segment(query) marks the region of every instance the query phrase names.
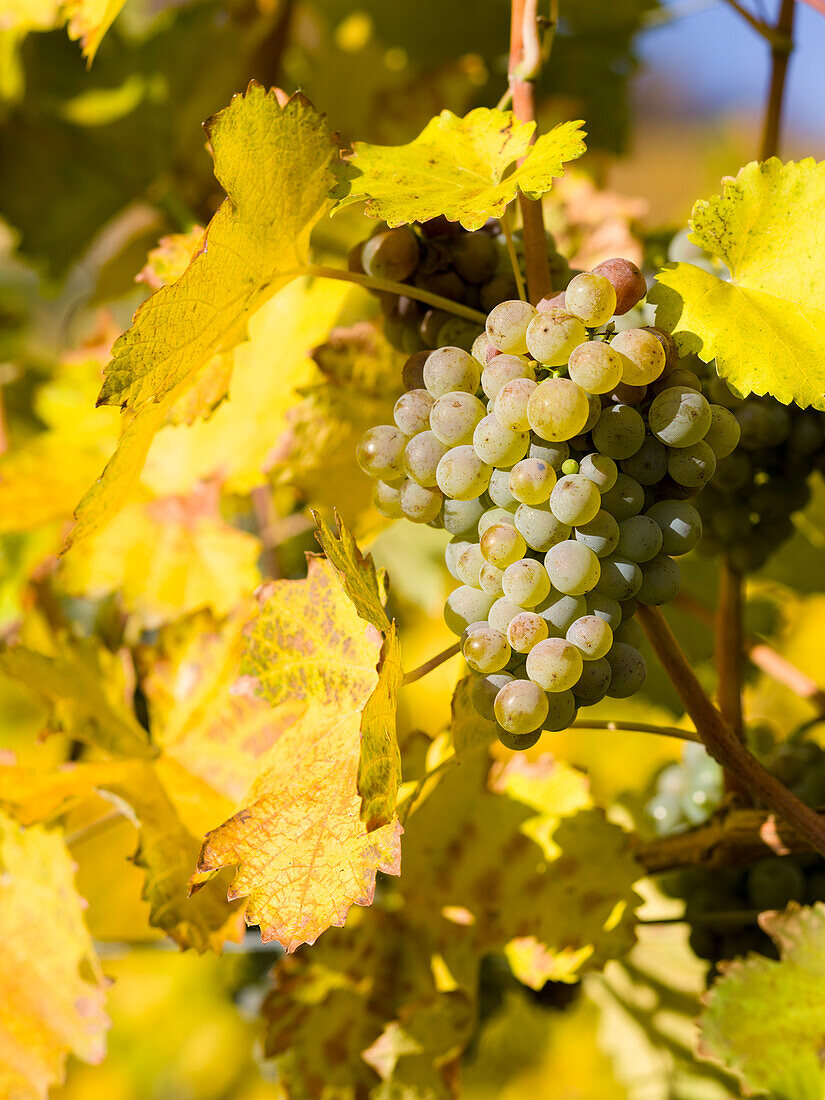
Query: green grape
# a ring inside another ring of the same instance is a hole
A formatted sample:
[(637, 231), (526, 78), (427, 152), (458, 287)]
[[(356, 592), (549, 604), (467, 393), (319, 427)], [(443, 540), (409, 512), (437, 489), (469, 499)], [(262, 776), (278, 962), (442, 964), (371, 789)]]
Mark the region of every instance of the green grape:
[(548, 713), (549, 705), (545, 693), (536, 683), (522, 679), (515, 679), (503, 686), (496, 697), (494, 705), (495, 720), (507, 732), (513, 734), (527, 734), (541, 728)]
[(525, 540), (515, 527), (507, 523), (496, 523), (487, 529), (481, 537), (480, 547), (485, 559), (491, 564), (503, 570), (524, 557), (526, 550)]
[(477, 524), (479, 538), (484, 535), (487, 530), (495, 524), (502, 523), (515, 527), (515, 518), (514, 514), (511, 510), (500, 507), (495, 507), (486, 510), (479, 519)]
[(484, 592), (497, 598), (503, 595), (503, 571), (484, 560), (480, 568), (478, 581), (481, 588)]
[(539, 604), (550, 594), (550, 581), (543, 564), (530, 558), (524, 558), (511, 564), (505, 569), (502, 584), (504, 595), (513, 602), (524, 608), (531, 608)]
[(662, 552), (670, 556), (678, 556), (686, 553), (695, 547), (702, 535), (702, 521), (696, 509), (688, 501), (670, 500), (663, 500), (651, 506), (645, 514), (658, 524), (662, 533)]
[(359, 465), (366, 474), (374, 478), (390, 482), (398, 480), (404, 476), (403, 457), (407, 439), (396, 426), (380, 425), (366, 430), (357, 447), (356, 456)]
[(423, 371), (424, 365), (432, 352), (428, 350), (423, 350), (410, 355), (407, 359), (402, 369), (402, 382), (405, 389), (410, 390), (425, 388)]
[(646, 385), (656, 380), (665, 369), (666, 357), (661, 342), (650, 332), (645, 329), (633, 328), (616, 333), (610, 346), (623, 357), (622, 381), (631, 385)]
[(569, 446), (566, 441), (558, 441), (554, 442), (544, 441), (540, 442), (534, 439), (530, 446), (528, 457), (533, 458), (538, 458), (550, 465), (558, 473), (562, 466), (569, 456)]
[(637, 594), (639, 602), (651, 606), (657, 606), (671, 601), (678, 593), (681, 583), (681, 572), (676, 562), (665, 554), (661, 553), (643, 565), (643, 580)]
[(540, 458), (526, 458), (516, 464), (509, 472), (509, 491), (513, 498), (521, 503), (531, 506), (537, 506), (548, 500), (557, 479), (555, 469)]
[(581, 705), (589, 706), (597, 704), (606, 696), (610, 684), (612, 673), (610, 663), (604, 658), (584, 662), (582, 672), (577, 682), (572, 687), (572, 693)]
[(379, 513), (386, 518), (391, 519), (401, 518), (403, 514), (400, 501), (400, 488), (396, 485), (391, 485), (378, 479), (373, 485), (372, 494), (374, 506)]
[(530, 732), (519, 734), (508, 731), (499, 726), (497, 728), (497, 737), (499, 741), (504, 747), (513, 751), (524, 751), (534, 746), (540, 738), (542, 731), (541, 727), (535, 730)]
[(477, 424), (485, 417), (485, 409), (483, 403), (473, 395), (462, 391), (454, 391), (441, 396), (435, 402), (430, 414), (430, 428), (441, 442), (450, 447), (457, 447), (471, 442)]
[(564, 378), (551, 378), (537, 385), (530, 396), (527, 408), (527, 417), (531, 428), (541, 439), (558, 443), (572, 438), (582, 431), (589, 417), (590, 408), (586, 393), (576, 383)]
[(617, 546), (620, 532), (619, 525), (611, 514), (602, 509), (597, 514), (592, 520), (585, 524), (577, 525), (574, 538), (591, 549), (599, 557), (605, 557), (613, 553)]
[(637, 410), (626, 404), (616, 404), (603, 409), (598, 422), (592, 430), (593, 443), (598, 451), (616, 460), (627, 459), (636, 453), (641, 447), (645, 437), (645, 422)]
[(494, 307), (487, 317), (486, 326), (487, 335), (493, 346), (500, 351), (511, 354), (524, 354), (528, 349), (526, 338), (527, 329), (532, 320), (537, 314), (537, 310), (530, 304), (517, 299), (502, 302)]
[(445, 497), (461, 501), (470, 501), (478, 497), (486, 490), (492, 470), (488, 464), (483, 463), (471, 446), (465, 445), (452, 448), (439, 460), (436, 470), (436, 480), (439, 488)]
[(485, 231), (460, 233), (449, 245), (449, 252), (453, 267), (460, 277), (470, 284), (479, 284), (487, 282), (496, 272), (498, 253), (494, 242)]
[(739, 442), (741, 432), (739, 423), (735, 417), (728, 409), (716, 404), (710, 404), (711, 418), (710, 426), (704, 436), (704, 442), (712, 449), (717, 460), (725, 458), (732, 454)]
[(447, 598), (444, 611), (444, 619), (449, 629), (455, 634), (460, 636), (467, 627), (488, 617), (490, 610), (495, 602), (494, 598), (476, 588), (465, 586), (454, 589)]
[(640, 648), (644, 640), (644, 634), (635, 619), (634, 618), (624, 619), (614, 631), (614, 637), (615, 641), (624, 643), (637, 650)]
[(361, 251), (361, 263), (367, 275), (397, 282), (403, 281), (413, 274), (419, 262), (419, 243), (415, 234), (407, 225), (378, 233), (364, 242)]
[(613, 315), (617, 302), (616, 292), (610, 281), (602, 273), (584, 272), (575, 276), (565, 289), (565, 306), (589, 328), (597, 328), (607, 323)]
[(574, 621), (587, 614), (587, 604), (584, 596), (562, 595), (552, 591), (550, 596), (540, 605), (535, 609), (547, 624), (549, 636), (564, 637), (567, 631)]
[(569, 628), (566, 634), (566, 640), (576, 647), (584, 661), (596, 660), (606, 656), (613, 643), (613, 633), (611, 627), (603, 618), (593, 615), (586, 615), (576, 620)]
[(551, 510), (558, 520), (571, 526), (585, 525), (595, 518), (601, 507), (602, 498), (597, 485), (582, 474), (563, 475), (558, 481), (551, 492), (549, 503)]
[(667, 462), (668, 452), (666, 447), (656, 439), (650, 436), (646, 436), (639, 450), (629, 458), (622, 460), (620, 465), (623, 472), (643, 486), (655, 486), (667, 475)]
[(454, 536), (463, 536), (476, 533), (478, 522), (485, 509), (478, 498), (465, 501), (450, 499), (445, 499), (443, 507), (443, 518), (445, 531)]
[(554, 367), (566, 364), (574, 347), (586, 340), (587, 334), (581, 320), (565, 309), (550, 307), (532, 317), (526, 332), (527, 350), (536, 361), (548, 367)]
[(611, 667), (611, 682), (607, 694), (614, 698), (627, 698), (637, 693), (645, 682), (647, 671), (644, 659), (639, 652), (627, 644), (615, 642), (606, 657)]
[(619, 472), (615, 485), (602, 495), (602, 508), (612, 514), (617, 521), (621, 522), (626, 519), (641, 512), (645, 502), (645, 495), (643, 487), (636, 480), (622, 472)]
[(521, 533), (527, 545), (533, 550), (544, 553), (552, 547), (568, 538), (572, 530), (570, 526), (559, 521), (550, 509), (549, 503), (534, 507), (522, 503), (517, 509), (514, 518), (515, 527)]
[(623, 365), (621, 356), (603, 340), (590, 340), (578, 345), (571, 353), (568, 364), (568, 376), (585, 391), (590, 394), (599, 395), (612, 392), (619, 384), (622, 376)]
[(534, 646), (548, 637), (549, 630), (547, 621), (540, 615), (532, 611), (523, 611), (511, 620), (507, 629), (507, 639), (513, 651), (523, 654), (528, 654)]
[(533, 393), (537, 388), (537, 383), (530, 378), (516, 378), (504, 384), (496, 396), (493, 409), (496, 420), (504, 427), (516, 432), (529, 432), (530, 424), (528, 418), (528, 404)]
[(462, 551), (456, 562), (456, 567), (457, 578), (465, 585), (477, 588), (481, 588), (479, 576), (481, 568), (485, 562), (479, 544), (472, 543)]
[(479, 365), (471, 355), (459, 347), (442, 347), (430, 353), (423, 366), (423, 379), (426, 390), (435, 398), (439, 398), (449, 393), (462, 392), (474, 395), (479, 387), (480, 377)]
[(538, 643), (528, 652), (526, 665), (529, 678), (546, 691), (553, 693), (570, 690), (578, 680), (582, 670), (583, 663), (582, 656), (578, 649), (565, 639), (553, 637)]
[(623, 258), (612, 258), (597, 265), (592, 269), (594, 273), (604, 276), (612, 285), (616, 294), (617, 301), (614, 310), (614, 316), (622, 316), (628, 312), (644, 298), (647, 292), (647, 287), (644, 277), (638, 267), (630, 261)]
[(617, 483), (618, 471), (615, 461), (608, 456), (595, 452), (585, 456), (579, 464), (578, 472), (596, 485), (602, 495), (607, 492)]
[(480, 458), (490, 465), (501, 467), (510, 467), (525, 455), (529, 445), (529, 435), (528, 431), (518, 432), (502, 426), (501, 422), (493, 415), (487, 415), (476, 425), (473, 435), (473, 446)]
[(543, 724), (544, 729), (550, 732), (560, 732), (569, 728), (575, 719), (578, 705), (576, 698), (571, 690), (551, 692), (546, 697), (548, 701), (548, 712)]
[(400, 396), (395, 405), (393, 414), (396, 425), (406, 436), (410, 437), (429, 429), (429, 416), (435, 399), (424, 389), (415, 389), (406, 392)]
[(619, 556), (638, 563), (648, 562), (661, 552), (662, 545), (662, 532), (655, 520), (645, 515), (638, 515), (624, 520), (619, 526), (619, 540), (616, 548)]
[(713, 451), (703, 440), (690, 446), (670, 451), (668, 457), (668, 474), (679, 485), (689, 488), (700, 488), (712, 478), (716, 468), (716, 461)]
[(481, 375), (481, 386), (484, 393), (490, 400), (494, 400), (504, 385), (509, 382), (521, 378), (535, 381), (535, 367), (526, 357), (508, 354), (498, 354), (486, 364)]
[(458, 346), (469, 353), (476, 339), (480, 333), (479, 325), (467, 319), (455, 316), (448, 316), (438, 328), (435, 343), (435, 347), (452, 346)]
[(594, 591), (587, 594), (586, 599), (586, 614), (596, 616), (603, 619), (611, 628), (615, 632), (623, 621), (623, 613), (622, 606), (619, 601), (598, 591)]
[(775, 857), (762, 860), (754, 864), (747, 873), (746, 884), (748, 899), (753, 906), (759, 910), (782, 909), (791, 901), (804, 899), (806, 891), (805, 874), (796, 862), (785, 858)]
[(510, 659), (511, 649), (505, 635), (488, 627), (470, 633), (463, 645), (463, 654), (468, 664), (474, 671), (486, 674), (499, 672), (504, 669)]
[(480, 676), (474, 679), (471, 691), (471, 700), (478, 713), (488, 721), (495, 721), (494, 704), (496, 695), (503, 686), (515, 678), (508, 672), (499, 672)]
[(600, 560), (590, 548), (578, 542), (567, 540), (552, 547), (545, 555), (544, 563), (552, 585), (557, 591), (567, 595), (582, 595), (595, 588), (599, 581), (601, 569)]
[(706, 434), (710, 426), (712, 418), (711, 407), (701, 393), (684, 387), (674, 386), (666, 389), (653, 400), (648, 411), (649, 426), (654, 435), (663, 443), (670, 447), (685, 448), (699, 442)]
[(404, 466), (407, 476), (419, 485), (426, 487), (432, 487), (436, 485), (436, 471), (441, 458), (448, 452), (449, 448), (437, 438), (433, 432), (428, 430), (417, 434), (410, 439), (406, 446), (404, 453)]
[(637, 594), (641, 586), (643, 578), (640, 566), (635, 562), (614, 555), (601, 559), (601, 574), (596, 586), (600, 592), (619, 601), (630, 599)]
[(561, 468), (561, 472), (563, 475), (574, 474), (579, 474), (579, 462), (571, 457), (563, 463)]
[(501, 508), (508, 509), (517, 507), (518, 502), (511, 492), (509, 487), (510, 469), (502, 468), (493, 471), (487, 493), (493, 503)]
[(414, 522), (421, 523), (429, 523), (437, 517), (441, 509), (443, 498), (441, 492), (436, 488), (422, 486), (411, 480), (406, 480), (401, 487), (399, 498), (400, 507), (404, 516)]
[(524, 610), (518, 605), (503, 596), (495, 600), (488, 614), (488, 620), (490, 627), (497, 630), (506, 635), (511, 621)]

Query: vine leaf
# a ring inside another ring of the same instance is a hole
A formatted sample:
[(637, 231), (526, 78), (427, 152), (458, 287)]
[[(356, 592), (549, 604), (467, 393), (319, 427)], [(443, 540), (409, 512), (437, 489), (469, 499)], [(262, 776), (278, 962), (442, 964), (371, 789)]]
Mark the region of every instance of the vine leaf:
[(357, 787), (362, 800), (361, 817), (370, 832), (392, 821), (395, 812), (402, 771), (396, 724), (397, 698), (403, 679), (398, 632), (393, 622), (384, 641), (380, 657), (378, 683), (364, 706), (361, 723), (361, 747), (358, 770)]
[(94, 1065), (101, 1062), (105, 1054), (105, 1032), (109, 1024), (104, 1008), (106, 986), (83, 915), (85, 905), (74, 884), (75, 866), (60, 834), (37, 827), (24, 830), (0, 813), (0, 936), (4, 955), (0, 986), (0, 1094), (22, 1100), (47, 1100), (50, 1087), (63, 1082), (68, 1053)]
[(97, 482), (81, 501), (71, 538), (75, 541), (95, 529), (124, 502), (141, 471), (152, 440), (176, 402), (182, 398), (217, 352), (228, 351), (243, 338), (249, 314), (294, 278), (294, 271), (306, 262), (311, 229), (330, 207), (331, 167), (336, 154), (323, 117), (299, 94), (286, 100), (283, 94), (254, 83), (206, 124), (217, 177), (228, 195), (206, 229), (199, 250), (177, 281), (161, 287), (138, 308), (132, 327), (117, 340), (97, 403), (123, 406), (129, 418), (117, 451)]
[[(500, 216), (519, 191), (535, 199), (551, 189), (554, 179), (563, 175), (564, 164), (582, 155), (585, 150), (582, 122), (563, 122), (530, 145), (536, 123), (521, 123), (512, 112), (478, 107), (462, 118), (446, 109), (436, 116), (412, 142), (402, 146), (381, 146), (357, 141), (347, 162), (335, 168), (340, 181), (336, 193), (339, 207), (366, 199), (365, 212), (393, 227), (442, 215), (472, 231), (480, 228), (488, 218)], [(523, 157), (523, 163), (507, 174), (507, 169)]]
[(825, 1089), (825, 1067), (822, 1056), (825, 1014), (822, 990), (825, 979), (825, 905), (818, 901), (814, 907), (801, 907), (793, 902), (784, 913), (768, 912), (760, 916), (760, 924), (774, 940), (780, 952), (779, 962), (756, 954), (730, 964), (706, 996), (706, 1007), (700, 1019), (701, 1035), (699, 1053), (735, 1072), (749, 1090), (768, 1093), (779, 1100), (820, 1100)]
[(68, 23), (68, 34), (72, 40), (80, 39), (83, 55), (90, 66), (103, 38), (127, 0), (67, 0), (64, 10)]
[(338, 572), (342, 584), (359, 615), (378, 630), (385, 632), (389, 629), (389, 622), (383, 605), (386, 599), (386, 578), (383, 571), (377, 571), (370, 555), (363, 555), (352, 535), (337, 515), (335, 531), (319, 514), (313, 512), (317, 527), (316, 537), (326, 556)]
[(691, 217), (692, 241), (728, 266), (730, 282), (689, 263), (668, 264), (657, 276), (657, 284), (647, 297), (657, 306), (656, 323), (673, 334), (682, 352), (693, 351), (706, 363), (716, 357), (718, 373), (739, 393), (769, 394), (780, 401), (825, 410), (825, 289), (817, 248), (825, 215), (825, 162), (818, 164), (811, 158), (784, 164), (774, 157), (763, 163), (750, 163), (723, 184), (723, 194), (695, 204)]

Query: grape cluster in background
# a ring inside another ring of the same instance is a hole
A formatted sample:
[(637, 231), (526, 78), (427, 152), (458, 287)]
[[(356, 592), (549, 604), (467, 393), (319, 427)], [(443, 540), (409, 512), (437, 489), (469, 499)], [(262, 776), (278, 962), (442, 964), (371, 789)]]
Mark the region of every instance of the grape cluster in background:
[[(543, 731), (569, 728), (581, 706), (594, 705), (606, 696), (629, 698), (641, 688), (647, 675), (634, 614), (639, 602), (653, 606), (669, 602), (680, 589), (680, 570), (674, 559), (694, 548), (702, 535), (701, 516), (690, 501), (713, 478), (717, 462), (732, 454), (739, 440), (739, 422), (729, 410), (704, 398), (698, 376), (679, 360), (670, 336), (651, 327), (615, 328), (611, 318), (627, 315), (646, 295), (645, 278), (631, 262), (616, 258), (572, 277), (564, 291), (534, 305), (510, 297), (489, 308), (484, 331), (476, 329), (469, 351), (455, 343), (413, 352), (402, 371), (406, 390), (395, 407), (393, 424), (370, 428), (358, 446), (358, 462), (375, 479), (374, 500), (381, 515), (442, 527), (453, 537), (445, 550), (448, 570), (460, 584), (446, 600), (445, 621), (462, 640), (462, 653), (476, 676), (472, 697), (481, 716), (496, 721), (500, 740), (514, 750), (531, 747)], [(495, 239), (484, 230), (450, 239), (463, 242), (461, 255), (490, 254), (483, 275), (490, 273)], [(368, 271), (374, 256), (388, 254), (388, 241), (401, 230), (386, 230), (362, 244), (358, 259)], [(405, 229), (408, 265), (410, 278), (426, 247), (412, 229)], [(437, 335), (445, 340), (447, 321)]]

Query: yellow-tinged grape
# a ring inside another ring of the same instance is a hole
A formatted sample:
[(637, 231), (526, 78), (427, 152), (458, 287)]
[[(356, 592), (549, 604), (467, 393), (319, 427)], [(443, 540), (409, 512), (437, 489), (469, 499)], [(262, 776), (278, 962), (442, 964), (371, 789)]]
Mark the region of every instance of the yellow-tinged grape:
[(458, 347), (448, 345), (430, 353), (423, 366), (423, 381), (428, 392), (436, 398), (457, 391), (475, 394), (479, 386), (480, 376), (480, 368), (478, 363), (469, 353)]
[(429, 430), (417, 434), (410, 439), (406, 446), (404, 454), (404, 467), (408, 477), (419, 485), (426, 487), (432, 487), (436, 485), (436, 472), (439, 461), (447, 452), (449, 448), (437, 438), (433, 432)]
[(436, 488), (422, 486), (408, 479), (402, 486), (400, 492), (400, 504), (403, 515), (414, 522), (427, 523), (436, 518), (440, 511), (443, 500), (441, 492)]
[(495, 673), (504, 669), (511, 657), (511, 648), (504, 634), (489, 627), (483, 628), (474, 631), (467, 636), (463, 646), (463, 654), (469, 666), (476, 671), (485, 674)]
[(559, 479), (552, 491), (549, 503), (553, 514), (563, 523), (573, 526), (585, 525), (595, 518), (601, 507), (602, 502), (601, 493), (595, 483), (581, 474), (568, 474)]
[(580, 653), (584, 661), (597, 660), (606, 656), (613, 643), (613, 632), (609, 624), (601, 617), (594, 615), (587, 615), (576, 620), (567, 630), (566, 638)]
[(580, 434), (588, 420), (590, 409), (587, 394), (573, 381), (563, 378), (551, 378), (539, 384), (530, 396), (527, 408), (529, 425), (535, 433), (543, 439), (552, 442), (563, 442)]
[(526, 544), (524, 538), (514, 527), (507, 523), (496, 523), (485, 531), (481, 538), (480, 545), (484, 558), (491, 564), (501, 569), (505, 569), (510, 565), (524, 557), (526, 550)]
[(496, 697), (494, 707), (495, 718), (501, 727), (509, 733), (516, 734), (529, 733), (541, 727), (548, 713), (549, 703), (543, 690), (530, 680), (512, 680), (501, 688)]
[(444, 619), (449, 629), (455, 634), (460, 636), (466, 628), (487, 618), (495, 600), (490, 596), (478, 589), (467, 586), (461, 586), (450, 593), (445, 604)]
[(509, 490), (515, 500), (534, 507), (548, 500), (557, 479), (555, 469), (540, 458), (526, 458), (514, 465), (509, 474)]
[(616, 292), (612, 284), (602, 274), (591, 272), (584, 272), (575, 276), (565, 289), (565, 307), (585, 324), (589, 328), (597, 328), (607, 323), (614, 314), (617, 302)]
[(525, 431), (517, 432), (504, 427), (494, 415), (487, 415), (476, 425), (473, 435), (473, 447), (482, 460), (497, 467), (510, 467), (526, 454), (530, 441), (529, 432)]
[(441, 442), (451, 447), (456, 447), (471, 441), (475, 427), (485, 416), (484, 404), (472, 394), (460, 391), (453, 391), (439, 397), (435, 402), (430, 413), (430, 428)]
[(655, 381), (662, 373), (665, 367), (666, 355), (661, 343), (650, 332), (640, 328), (624, 330), (616, 334), (611, 343), (611, 348), (623, 356), (623, 365), (622, 382), (635, 386), (643, 386)]
[(431, 394), (425, 389), (414, 389), (402, 394), (397, 401), (394, 408), (394, 419), (397, 426), (406, 436), (411, 437), (429, 428), (429, 416), (435, 400)]
[(488, 621), (490, 626), (506, 635), (510, 622), (524, 610), (503, 596), (495, 600), (488, 613)]
[(503, 595), (503, 588), (502, 584), (504, 573), (502, 570), (484, 560), (479, 571), (479, 585), (484, 592), (497, 598)]
[(592, 340), (580, 344), (571, 351), (568, 366), (568, 376), (586, 392), (599, 395), (613, 391), (621, 382), (623, 370), (623, 362), (621, 357), (607, 342), (600, 340)]
[(456, 565), (456, 571), (458, 578), (463, 584), (476, 588), (481, 588), (480, 579), (480, 569), (485, 562), (478, 544), (474, 543), (461, 552)]
[(361, 469), (371, 477), (391, 482), (402, 478), (404, 474), (403, 459), (407, 438), (397, 427), (388, 425), (378, 425), (365, 432), (356, 448), (356, 458)]
[(511, 620), (507, 629), (507, 639), (513, 651), (527, 655), (534, 646), (548, 637), (549, 630), (547, 621), (540, 615), (531, 611), (523, 611)]
[(400, 501), (400, 487), (396, 485), (391, 485), (383, 481), (379, 480), (374, 483), (372, 492), (374, 505), (377, 511), (386, 518), (391, 519), (401, 518), (403, 514)]
[(570, 690), (579, 679), (583, 666), (582, 656), (578, 649), (564, 638), (548, 638), (533, 647), (527, 657), (527, 673), (531, 680), (546, 691), (555, 693)]
[(544, 566), (539, 562), (531, 558), (524, 558), (510, 565), (505, 569), (502, 584), (504, 595), (515, 603), (524, 608), (531, 608), (541, 603), (550, 593), (550, 581)]
[[(566, 595), (578, 596), (583, 595), (594, 589), (599, 582), (602, 566), (595, 552), (582, 543), (567, 539), (550, 548), (545, 555), (544, 563), (553, 588)], [(641, 574), (639, 570), (639, 583), (641, 583)]]
[(436, 470), (436, 479), (438, 487), (445, 496), (453, 500), (464, 501), (474, 500), (485, 491), (489, 482), (492, 467), (482, 461), (471, 446), (465, 445), (449, 449), (439, 461)]
[(536, 382), (528, 378), (516, 378), (504, 384), (497, 394), (493, 408), (496, 420), (504, 427), (515, 432), (527, 432), (531, 426), (528, 417), (528, 404), (533, 394), (538, 387)]
[(568, 310), (552, 307), (535, 314), (529, 325), (526, 335), (527, 349), (532, 357), (537, 361), (548, 367), (554, 367), (566, 364), (574, 348), (586, 339), (587, 334), (583, 323)]
[(508, 382), (518, 378), (525, 378), (535, 381), (535, 366), (527, 357), (507, 354), (502, 354), (494, 357), (484, 368), (481, 375), (481, 386), (484, 393), (490, 400), (494, 400), (503, 386)]
[(531, 321), (537, 313), (536, 309), (530, 304), (517, 299), (502, 302), (493, 308), (486, 319), (486, 331), (491, 344), (500, 351), (510, 354), (524, 354), (527, 350), (526, 332)]

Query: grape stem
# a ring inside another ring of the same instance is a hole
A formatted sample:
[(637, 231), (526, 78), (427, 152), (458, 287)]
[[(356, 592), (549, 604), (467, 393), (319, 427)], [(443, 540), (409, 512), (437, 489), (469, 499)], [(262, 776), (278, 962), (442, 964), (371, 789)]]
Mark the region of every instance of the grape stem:
[(403, 676), (402, 687), (415, 682), (422, 678), (448, 660), (460, 652), (460, 643), (457, 642), (428, 660), (418, 667)]
[(487, 320), (484, 313), (412, 285), (341, 269), (319, 265), (310, 264), (283, 273), (282, 277), (294, 277), (305, 276), (331, 279), (348, 282), (365, 287), (415, 299), (447, 312), (455, 314), (483, 326)]
[(752, 755), (727, 724), (702, 687), (660, 610), (640, 604), (637, 616), (663, 667), (668, 675), (710, 754), (726, 769), (731, 772), (747, 791), (779, 815), (805, 839), (815, 851), (825, 856), (825, 821), (799, 799), (775, 777)]
[(640, 722), (627, 721), (576, 719), (571, 728), (597, 730), (638, 732), (649, 733), (702, 744), (702, 739), (696, 731), (672, 726), (664, 726)]
[(776, 26), (772, 28), (773, 36), (769, 39), (771, 47), (771, 71), (761, 139), (760, 160), (764, 161), (778, 153), (780, 128), (786, 79), (791, 53), (794, 47), (793, 36), (794, 17), (796, 4), (795, 0), (782, 0)]
[(519, 298), (523, 301), (527, 301), (526, 291), (514, 245), (513, 238), (511, 220), (511, 214), (509, 208), (505, 208), (501, 219), (501, 223), (505, 236), (508, 254), (516, 283)]

